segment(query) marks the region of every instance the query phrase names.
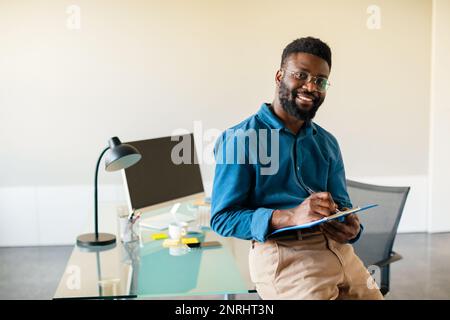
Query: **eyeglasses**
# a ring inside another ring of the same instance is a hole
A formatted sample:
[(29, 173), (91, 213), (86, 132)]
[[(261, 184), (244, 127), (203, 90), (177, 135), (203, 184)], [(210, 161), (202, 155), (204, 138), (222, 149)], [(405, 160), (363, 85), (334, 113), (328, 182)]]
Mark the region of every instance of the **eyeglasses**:
[(327, 90), (331, 84), (326, 77), (319, 77), (313, 76), (309, 73), (305, 71), (297, 71), (299, 72), (288, 70), (284, 70), (287, 72), (291, 75), (297, 80), (306, 83), (308, 83), (312, 81), (318, 90), (318, 91), (323, 92), (327, 91)]

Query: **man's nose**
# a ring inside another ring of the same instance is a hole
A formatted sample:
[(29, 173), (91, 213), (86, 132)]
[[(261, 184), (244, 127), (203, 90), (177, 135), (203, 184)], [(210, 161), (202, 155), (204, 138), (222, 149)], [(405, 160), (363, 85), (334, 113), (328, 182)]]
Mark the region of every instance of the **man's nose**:
[(309, 81), (308, 81), (302, 85), (302, 88), (310, 92), (314, 92), (315, 90), (315, 85), (311, 80)]

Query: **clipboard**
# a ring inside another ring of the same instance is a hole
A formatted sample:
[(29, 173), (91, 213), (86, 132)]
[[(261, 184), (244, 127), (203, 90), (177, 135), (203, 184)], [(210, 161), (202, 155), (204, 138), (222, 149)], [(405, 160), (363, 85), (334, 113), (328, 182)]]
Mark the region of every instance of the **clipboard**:
[(370, 204), (361, 207), (357, 207), (353, 208), (343, 211), (339, 211), (336, 213), (327, 217), (307, 223), (301, 225), (297, 225), (283, 228), (276, 230), (273, 232), (268, 236), (269, 238), (274, 235), (277, 234), (287, 231), (291, 230), (295, 230), (313, 227), (314, 226), (319, 225), (328, 221), (335, 220), (341, 218), (343, 218), (348, 215), (352, 213), (356, 213), (370, 209), (378, 206), (378, 204)]

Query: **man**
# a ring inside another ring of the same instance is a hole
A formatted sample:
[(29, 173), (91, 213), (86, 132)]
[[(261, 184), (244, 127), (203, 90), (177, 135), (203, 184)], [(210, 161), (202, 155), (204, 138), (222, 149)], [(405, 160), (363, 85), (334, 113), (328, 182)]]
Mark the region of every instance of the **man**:
[[(278, 236), (268, 236), (275, 230), (288, 226), (297, 225), (317, 220), (334, 213), (338, 209), (352, 207), (346, 188), (344, 165), (337, 140), (329, 133), (311, 121), (325, 98), (331, 66), (331, 51), (327, 44), (316, 38), (308, 37), (295, 40), (284, 49), (280, 67), (275, 76), (276, 88), (275, 97), (272, 104), (263, 104), (257, 113), (225, 132), (216, 144), (215, 153), (217, 162), (213, 190), (211, 227), (220, 235), (252, 240), (252, 247), (249, 254), (250, 275), (260, 296), (264, 299), (382, 299), (381, 292), (370, 283), (370, 276), (360, 259), (356, 256), (350, 243), (357, 241), (362, 230), (357, 215), (349, 215), (343, 220), (324, 223), (318, 227), (282, 233)], [(277, 155), (276, 171), (265, 175), (261, 169), (268, 167), (258, 152), (262, 150)], [(256, 135), (257, 143), (249, 141), (254, 136), (245, 132), (270, 132), (270, 140), (264, 138), (268, 135)], [(249, 143), (237, 143), (243, 132)]]

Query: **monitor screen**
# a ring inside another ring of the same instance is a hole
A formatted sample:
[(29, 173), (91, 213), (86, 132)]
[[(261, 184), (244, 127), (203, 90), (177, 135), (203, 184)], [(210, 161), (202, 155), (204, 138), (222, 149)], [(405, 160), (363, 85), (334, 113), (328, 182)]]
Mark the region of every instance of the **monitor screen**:
[[(164, 202), (204, 192), (201, 174), (196, 154), (193, 133), (176, 137), (175, 141), (171, 136), (153, 139), (129, 142), (125, 143), (132, 145), (138, 149), (142, 156), (139, 162), (125, 170), (125, 181), (127, 185), (131, 207), (134, 209), (140, 209)], [(180, 145), (186, 146), (190, 144), (190, 148), (183, 148), (180, 152)], [(173, 162), (173, 156), (177, 157)]]

